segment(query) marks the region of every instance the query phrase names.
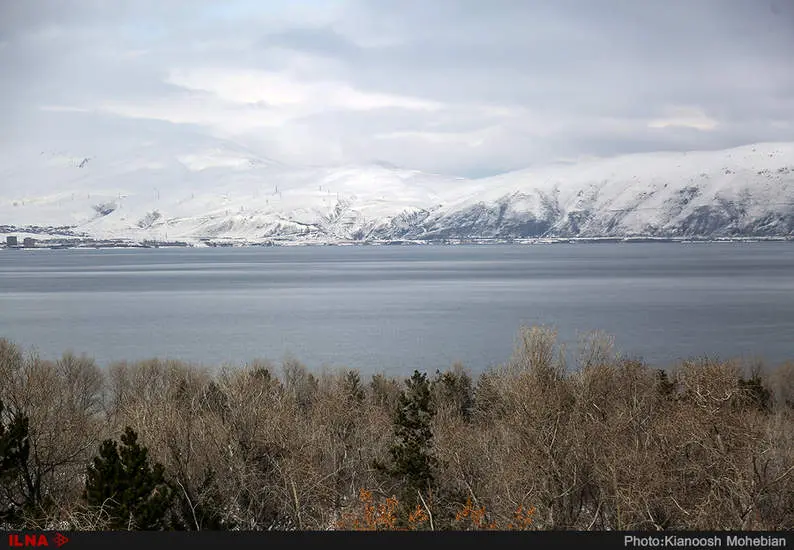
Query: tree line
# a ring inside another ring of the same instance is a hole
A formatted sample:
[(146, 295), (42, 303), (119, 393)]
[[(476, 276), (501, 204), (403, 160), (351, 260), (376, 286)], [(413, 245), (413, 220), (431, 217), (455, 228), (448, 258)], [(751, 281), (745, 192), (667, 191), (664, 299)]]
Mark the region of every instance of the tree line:
[(341, 369), (312, 372), (294, 359), (211, 369), (171, 360), (116, 362), (101, 370), (91, 358), (68, 353), (51, 362), (0, 338), (0, 529), (274, 530), (383, 529), (780, 530), (794, 526), (794, 362), (768, 369), (703, 356), (660, 370), (616, 353), (611, 338), (594, 332), (580, 342), (575, 365), (568, 365), (554, 331), (546, 327), (521, 327), (512, 358), (475, 376), (459, 364), (431, 374), (417, 370), (405, 380), (376, 373), (364, 381), (357, 370)]

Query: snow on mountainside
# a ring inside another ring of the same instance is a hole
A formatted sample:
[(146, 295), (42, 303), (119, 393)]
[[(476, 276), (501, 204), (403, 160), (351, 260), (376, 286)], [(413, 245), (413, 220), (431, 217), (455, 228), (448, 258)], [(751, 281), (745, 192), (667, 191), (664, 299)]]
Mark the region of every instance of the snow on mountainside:
[(769, 143), (713, 152), (639, 154), (515, 172), (479, 181), (465, 196), (448, 204), (422, 221), (421, 226), (405, 232), (404, 237), (415, 238), (421, 233), (426, 239), (473, 236), (499, 238), (534, 236), (580, 237), (685, 237), (794, 236), (794, 143)]
[(43, 151), (0, 158), (0, 231), (15, 232), (33, 226), (56, 228), (49, 232), (84, 234), (96, 239), (166, 240), (237, 239), (249, 242), (324, 242), (382, 240), (506, 239), (540, 237), (683, 237), (794, 236), (794, 143), (766, 143), (713, 152), (638, 154), (566, 165), (551, 165), (480, 179), (453, 178), (378, 165), (327, 168), (291, 167), (258, 156), (233, 144), (218, 142), (169, 149), (153, 143), (105, 155), (82, 151)]

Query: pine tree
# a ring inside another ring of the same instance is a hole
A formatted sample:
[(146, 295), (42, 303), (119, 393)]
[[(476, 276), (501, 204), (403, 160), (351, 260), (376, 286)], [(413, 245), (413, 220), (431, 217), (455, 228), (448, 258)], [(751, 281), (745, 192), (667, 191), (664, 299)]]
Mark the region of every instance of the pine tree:
[(225, 516), (222, 510), (222, 500), (215, 473), (212, 469), (208, 469), (204, 472), (203, 481), (193, 490), (186, 486), (183, 491), (177, 491), (179, 497), (175, 497), (176, 502), (175, 509), (181, 519), (177, 528), (201, 530), (230, 530), (236, 528), (236, 523)]
[(418, 501), (419, 492), (426, 496), (431, 490), (434, 482), (433, 469), (436, 463), (432, 453), (432, 442), (433, 436), (431, 426), (434, 413), (430, 384), (425, 373), (414, 371), (412, 377), (406, 381), (406, 388), (399, 398), (394, 421), (394, 442), (390, 449), (392, 464), (386, 470), (393, 477), (402, 481), (404, 488), (400, 502), (408, 509), (412, 509)]
[(452, 406), (454, 411), (467, 421), (471, 419), (472, 412), (474, 407), (474, 393), (472, 380), (468, 373), (459, 364), (453, 365), (453, 370), (442, 373), (437, 370), (435, 378), (431, 383), (431, 388), (434, 394), (434, 401), (439, 408), (445, 405)]
[(671, 381), (667, 373), (664, 369), (656, 369), (655, 374), (656, 387), (658, 394), (665, 398), (671, 398), (675, 393), (677, 384), (675, 380)]
[(765, 387), (760, 372), (752, 372), (750, 377), (746, 380), (742, 377), (739, 378), (738, 383), (739, 388), (745, 392), (746, 398), (752, 406), (763, 412), (768, 412), (771, 410), (772, 400), (771, 392)]
[(128, 426), (121, 438), (121, 446), (111, 439), (105, 440), (100, 447), (99, 453), (87, 469), (85, 497), (89, 506), (102, 506), (111, 516), (110, 529), (158, 530), (166, 529), (174, 525), (169, 521), (171, 504), (173, 499), (173, 490), (165, 480), (164, 467), (158, 463), (151, 465), (148, 458), (148, 449), (137, 442), (137, 434)]
[(366, 396), (366, 394), (362, 385), (358, 371), (354, 370), (350, 370), (345, 373), (344, 380), (344, 387), (346, 392), (346, 396), (351, 405), (357, 406), (362, 404)]
[(27, 464), (30, 450), (28, 435), (28, 418), (20, 412), (7, 413), (2, 400), (0, 400), (0, 487), (4, 490), (0, 494), (0, 524), (14, 525), (18, 518), (18, 514), (22, 511), (16, 495), (14, 489)]

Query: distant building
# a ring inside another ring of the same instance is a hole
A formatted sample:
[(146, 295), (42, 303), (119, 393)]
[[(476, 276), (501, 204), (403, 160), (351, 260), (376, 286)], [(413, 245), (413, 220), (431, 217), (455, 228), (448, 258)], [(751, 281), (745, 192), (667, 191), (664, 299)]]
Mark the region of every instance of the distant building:
[(6, 239), (6, 245), (10, 247), (18, 246), (18, 241), (16, 236), (7, 236)]
[(34, 238), (29, 237), (25, 237), (23, 240), (23, 246), (26, 247), (34, 247), (36, 242)]

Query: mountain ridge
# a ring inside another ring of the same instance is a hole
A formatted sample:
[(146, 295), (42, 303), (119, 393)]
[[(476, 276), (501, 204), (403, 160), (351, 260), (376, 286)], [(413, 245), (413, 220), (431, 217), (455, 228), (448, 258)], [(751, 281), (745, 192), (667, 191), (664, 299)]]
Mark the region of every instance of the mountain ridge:
[(794, 143), (760, 143), (716, 151), (643, 153), (534, 167), (483, 178), (469, 179), (396, 168), (379, 163), (364, 166), (320, 167), (294, 167), (260, 156), (232, 143), (205, 143), (168, 148), (154, 142), (114, 155), (45, 151), (0, 160), (0, 183), (5, 191), (0, 199), (0, 233), (11, 234), (36, 226), (51, 236), (77, 235), (94, 240), (123, 239), (136, 242), (178, 240), (190, 243), (227, 239), (249, 244), (419, 241), (506, 240), (548, 238), (679, 238), (794, 237)]

